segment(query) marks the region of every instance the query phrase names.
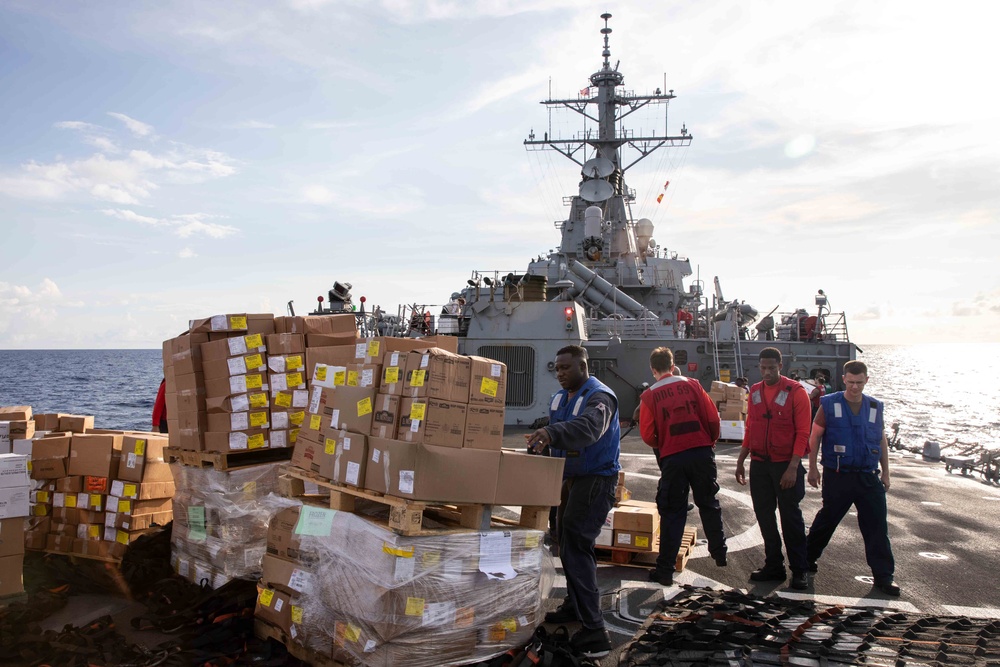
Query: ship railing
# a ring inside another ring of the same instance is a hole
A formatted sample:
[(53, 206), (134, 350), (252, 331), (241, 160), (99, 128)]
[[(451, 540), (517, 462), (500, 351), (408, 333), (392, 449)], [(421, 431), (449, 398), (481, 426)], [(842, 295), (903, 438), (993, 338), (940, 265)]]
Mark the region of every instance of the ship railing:
[(585, 318), (585, 330), (589, 339), (594, 340), (604, 340), (617, 336), (621, 338), (653, 338), (670, 339), (675, 338), (673, 327), (662, 325), (658, 319), (645, 319)]
[[(784, 341), (831, 342), (849, 342), (849, 338), (845, 312), (825, 312), (821, 314), (813, 314), (799, 310), (795, 312), (779, 312), (774, 314), (775, 326), (773, 330), (774, 339)], [(757, 339), (765, 339), (768, 332), (757, 332)]]

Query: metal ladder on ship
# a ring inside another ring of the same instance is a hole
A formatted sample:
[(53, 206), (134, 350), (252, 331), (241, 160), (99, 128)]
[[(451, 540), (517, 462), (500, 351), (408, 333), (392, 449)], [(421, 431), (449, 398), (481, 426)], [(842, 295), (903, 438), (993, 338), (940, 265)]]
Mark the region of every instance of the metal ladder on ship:
[(728, 340), (718, 338), (718, 327), (716, 322), (710, 322), (710, 331), (713, 355), (713, 361), (716, 372), (716, 378), (722, 382), (730, 382), (743, 375), (741, 361), (742, 357), (738, 325), (734, 322), (732, 328), (732, 338)]

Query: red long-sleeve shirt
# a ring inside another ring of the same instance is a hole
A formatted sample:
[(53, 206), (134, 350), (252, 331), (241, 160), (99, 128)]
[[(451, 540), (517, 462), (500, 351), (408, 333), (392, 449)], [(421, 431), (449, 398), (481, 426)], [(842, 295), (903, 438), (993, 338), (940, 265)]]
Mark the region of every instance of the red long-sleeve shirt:
[(640, 397), (640, 432), (644, 442), (649, 446), (657, 448), (662, 458), (691, 448), (714, 445), (720, 434), (720, 419), (716, 406), (697, 380), (680, 376), (667, 376), (660, 380)]

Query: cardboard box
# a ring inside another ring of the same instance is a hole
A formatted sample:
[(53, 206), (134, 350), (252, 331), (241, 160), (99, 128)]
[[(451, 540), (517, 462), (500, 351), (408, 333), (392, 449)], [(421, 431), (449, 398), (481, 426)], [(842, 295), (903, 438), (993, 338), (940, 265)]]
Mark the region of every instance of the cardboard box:
[(288, 593), (275, 589), (265, 587), (259, 590), (254, 612), (255, 618), (260, 620), (279, 629), (284, 633), (290, 632), (292, 625), (292, 599)]
[(201, 343), (200, 348), (203, 365), (207, 362), (224, 361), (232, 358), (258, 354), (263, 355), (266, 351), (264, 338), (260, 333), (240, 336), (236, 335), (220, 340)]
[(282, 409), (286, 410), (303, 409), (309, 407), (309, 393), (308, 389), (288, 389), (280, 390), (272, 388), (271, 393), (271, 405), (272, 409)]
[[(391, 395), (380, 393), (375, 397), (373, 418), (370, 436), (388, 439), (395, 439), (397, 435), (401, 398), (397, 395)], [(403, 383), (396, 383), (401, 389)]]
[[(172, 479), (137, 483), (114, 480), (111, 486), (111, 495), (120, 499), (143, 500), (150, 500), (166, 498), (172, 498), (175, 494), (175, 485)], [(167, 468), (165, 473), (169, 475), (169, 464), (162, 464)]]
[[(203, 361), (202, 367), (205, 380), (220, 378), (224, 378), (237, 375), (245, 375), (249, 373), (267, 372), (267, 354), (259, 352), (255, 352), (244, 355), (209, 361)], [(223, 343), (226, 341), (217, 341)]]
[(12, 555), (23, 554), (25, 546), (25, 519), (21, 518), (7, 518), (5, 519), (0, 519), (0, 557), (4, 557)]
[(426, 397), (422, 398), (403, 397), (400, 403), (400, 422), (397, 436), (399, 440), (412, 443), (422, 443), (439, 446), (460, 448), (464, 445), (466, 419), (468, 406), (460, 403)]
[(720, 427), (720, 439), (725, 440), (729, 440), (742, 441), (744, 436), (744, 428), (745, 422), (737, 420), (722, 420)]
[(27, 485), (22, 487), (12, 487), (0, 488), (0, 519), (4, 519), (18, 517), (27, 517), (30, 513), (30, 489)]
[[(323, 416), (319, 423), (325, 428), (337, 430), (346, 430), (361, 434), (370, 434), (374, 409), (375, 389), (368, 388), (343, 386), (334, 388), (315, 387), (311, 394), (309, 410), (312, 416)], [(316, 432), (316, 421), (310, 418), (305, 428)]]
[(503, 406), (476, 404), (468, 404), (463, 446), (472, 448), (498, 450), (502, 448), (504, 427), (504, 410)]
[(603, 526), (595, 542), (595, 546), (602, 547), (612, 547), (614, 544), (614, 533), (613, 529), (607, 526)]
[(641, 551), (652, 551), (655, 543), (655, 538), (653, 533), (627, 531), (623, 530), (614, 530), (614, 548), (624, 548)]
[(469, 400), (469, 387), (471, 368), (471, 359), (437, 348), (411, 351), (407, 356), (407, 360), (403, 391), (403, 397), (430, 397), (467, 404)]
[(378, 389), (380, 385), (382, 372), (382, 367), (380, 363), (373, 363), (371, 364), (350, 364), (346, 366), (346, 386), (363, 387), (369, 387)]
[(306, 375), (314, 380), (333, 382), (331, 378), (316, 378), (315, 369), (318, 364), (329, 366), (345, 367), (349, 364), (356, 363), (354, 355), (354, 345), (341, 345), (340, 346), (320, 347), (316, 348), (306, 347)]
[(274, 318), (275, 333), (298, 334), (343, 334), (356, 335), (356, 317), (352, 314), (339, 314), (337, 315), (309, 316), (280, 316)]
[(502, 505), (543, 506), (559, 506), (565, 459), (529, 454), (512, 450), (502, 450), (497, 482), (495, 504)]
[(364, 488), (395, 496), (427, 501), (492, 504), (495, 500), (501, 452), (470, 449), (460, 449), (369, 437), (368, 448), (369, 452)]
[(122, 450), (123, 435), (97, 434), (76, 434), (72, 435), (67, 473), (71, 475), (88, 475), (98, 477), (110, 477), (112, 473), (111, 463), (113, 452)]
[(28, 459), (26, 456), (14, 454), (0, 454), (0, 488), (21, 487), (26, 487), (30, 485), (30, 479), (28, 469)]
[(347, 366), (328, 365), (323, 363), (316, 363), (313, 367), (310, 383), (310, 388), (321, 387), (332, 388), (338, 386), (346, 386), (347, 382)]
[(304, 424), (307, 416), (305, 409), (298, 409), (294, 408), (287, 410), (281, 410), (272, 408), (270, 412), (271, 416), (271, 431), (284, 429), (299, 428)]
[(204, 434), (204, 443), (205, 451), (216, 451), (220, 452), (241, 451), (270, 447), (269, 436), (267, 429), (250, 429), (241, 431), (223, 432), (208, 432)]
[(0, 421), (3, 426), (3, 431), (8, 435), (10, 440), (19, 439), (30, 439), (34, 437), (36, 428), (35, 422), (32, 418), (28, 420), (18, 420)]
[[(305, 339), (304, 335), (300, 333), (279, 333), (281, 332), (266, 336), (266, 348), (269, 355), (304, 354), (306, 350)], [(276, 318), (276, 326), (277, 320), (282, 318)]]
[(111, 526), (125, 531), (136, 530), (144, 530), (158, 526), (165, 526), (173, 520), (173, 513), (170, 511), (166, 511), (134, 516), (128, 514), (110, 513), (106, 514), (106, 520), (105, 525), (109, 525), (108, 520)]
[(367, 458), (367, 437), (347, 431), (323, 431), (320, 441), (308, 435), (297, 438), (294, 448), (291, 463), (295, 466), (337, 483), (363, 488)]
[(56, 479), (65, 477), (67, 473), (67, 468), (68, 458), (49, 458), (51, 459), (32, 460), (31, 465), (31, 478), (37, 480)]
[(116, 476), (119, 480), (138, 482), (142, 482), (147, 464), (151, 462), (161, 462), (165, 459), (163, 451), (168, 445), (167, 438), (160, 436), (140, 436), (125, 435), (122, 441), (122, 454)]
[(267, 359), (268, 370), (272, 373), (276, 373), (305, 372), (305, 356), (304, 352), (287, 354), (277, 354), (269, 353)]
[(248, 326), (248, 317), (246, 313), (234, 313), (211, 316), (207, 318), (192, 320), (189, 324), (189, 333), (227, 332), (247, 332)]
[(25, 533), (24, 543), (26, 549), (37, 550), (44, 550), (46, 546), (48, 535), (48, 530), (34, 529)]
[(205, 399), (205, 410), (206, 414), (224, 414), (266, 409), (270, 406), (270, 397), (268, 392), (257, 390), (243, 394), (236, 394), (224, 397), (220, 396)]
[(383, 368), (380, 383), (380, 393), (401, 396), (403, 391), (405, 381), (406, 367), (408, 353), (399, 351), (390, 351), (385, 353), (382, 359)]
[(403, 351), (407, 352), (424, 349), (437, 348), (457, 354), (457, 338), (453, 336), (430, 337), (416, 338), (376, 337), (360, 339), (354, 342), (355, 355), (354, 363), (378, 363), (379, 359), (387, 352), (396, 351)]
[(0, 454), (4, 454), (11, 453), (13, 440), (10, 436), (10, 422), (4, 422), (0, 421)]
[[(53, 506), (51, 514), (51, 519), (53, 523), (58, 523), (79, 524), (79, 510), (75, 507), (57, 507)], [(73, 501), (75, 504), (75, 495)]]
[(307, 375), (302, 371), (291, 371), (284, 373), (269, 373), (269, 385), (272, 391), (306, 390), (306, 385)]
[(61, 415), (59, 421), (59, 431), (75, 433), (85, 433), (89, 430), (94, 428), (94, 416), (68, 415)]
[(67, 476), (60, 479), (55, 480), (53, 486), (53, 491), (61, 493), (71, 493), (76, 494), (84, 491), (82, 476)]
[(60, 418), (65, 415), (57, 413), (42, 413), (40, 414), (35, 414), (34, 417), (36, 431), (53, 431), (58, 430)]
[[(107, 496), (105, 511), (111, 513), (116, 513), (131, 516), (138, 516), (172, 511), (172, 498), (168, 498), (141, 500), (121, 499), (114, 496)], [(55, 509), (54, 511), (53, 519), (55, 519)]]
[(269, 390), (269, 382), (268, 373), (251, 373), (217, 378), (205, 379), (204, 384), (207, 397), (223, 397), (238, 394), (245, 394), (249, 392)]
[(659, 531), (659, 515), (655, 503), (639, 501), (628, 501), (628, 503), (614, 509), (613, 518), (613, 528), (617, 531), (625, 531), (635, 533), (645, 533), (654, 534)]
[(288, 594), (294, 599), (302, 592), (314, 590), (313, 578), (314, 574), (310, 569), (299, 563), (270, 554), (266, 553), (262, 559), (262, 573), (261, 580), (265, 585)]
[(470, 388), (469, 403), (502, 407), (505, 405), (507, 385), (507, 369), (505, 364), (485, 357), (470, 356)]
[(206, 392), (203, 386), (192, 389), (178, 390), (172, 393), (168, 392), (165, 397), (167, 414), (174, 414), (184, 411), (190, 412), (205, 411), (205, 404)]
[(216, 414), (207, 414), (208, 431), (215, 432), (223, 432), (244, 431), (250, 429), (266, 429), (270, 427), (270, 415), (268, 410), (264, 408), (259, 410), (251, 410), (247, 412), (240, 412)]
[(4, 596), (16, 594), (24, 592), (23, 581), (23, 554), (0, 557), (0, 596)]
[(32, 447), (32, 462), (42, 459), (68, 458), (69, 454), (72, 437), (69, 435), (54, 435), (44, 438), (34, 439)]
[(2, 406), (0, 409), (0, 421), (22, 421), (33, 420), (32, 409), (30, 406)]

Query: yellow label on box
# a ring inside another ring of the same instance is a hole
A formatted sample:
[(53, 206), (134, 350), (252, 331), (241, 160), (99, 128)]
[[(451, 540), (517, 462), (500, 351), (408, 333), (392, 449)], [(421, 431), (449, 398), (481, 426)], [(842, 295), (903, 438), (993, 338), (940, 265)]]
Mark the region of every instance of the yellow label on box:
[(506, 636), (506, 630), (499, 624), (491, 625), (488, 631), (488, 641), (493, 642), (501, 642), (505, 640)]
[(247, 374), (246, 377), (246, 387), (249, 389), (258, 389), (262, 388), (263, 384), (263, 376), (259, 374)]
[(635, 546), (641, 548), (649, 548), (649, 538), (644, 536), (635, 536)]
[(77, 497), (74, 495), (67, 495), (65, 498), (65, 507), (72, 508), (77, 506)]
[(247, 355), (245, 358), (247, 368), (252, 369), (258, 369), (263, 366), (262, 355), (258, 354), (253, 354), (251, 355)]
[(252, 408), (266, 408), (268, 405), (268, 398), (266, 393), (260, 392), (249, 394), (249, 403)]
[(334, 382), (333, 382), (335, 386), (343, 386), (346, 381), (346, 371), (338, 371), (334, 373)]
[(248, 448), (251, 449), (262, 448), (265, 444), (265, 438), (263, 434), (254, 434), (248, 438)]
[(118, 500), (118, 512), (127, 514), (131, 512), (131, 501), (127, 500)]
[(90, 507), (100, 511), (102, 504), (102, 496), (99, 494), (91, 494), (89, 500)]
[(247, 481), (243, 486), (243, 494), (247, 497), (251, 497), (256, 495), (257, 485), (256, 481)]
[(336, 451), (336, 439), (326, 438), (324, 452), (329, 455), (334, 455)]
[(355, 643), (359, 640), (360, 636), (361, 629), (358, 627), (350, 623), (348, 623), (345, 630), (344, 635), (347, 640)]
[(387, 384), (396, 384), (399, 380), (399, 367), (386, 367), (384, 374), (384, 382)]
[(47, 491), (38, 491), (36, 495), (36, 503), (47, 503), (50, 501), (49, 492)]
[(297, 441), (297, 437), (300, 429), (289, 429), (289, 442), (294, 445)]
[(436, 566), (440, 563), (440, 552), (427, 552), (423, 554), (422, 561), (422, 565), (424, 569), (428, 569), (432, 568)]
[(125, 484), (123, 487), (123, 495), (127, 497), (137, 496), (137, 488), (136, 484)]
[(517, 623), (515, 618), (511, 617), (502, 620), (500, 624), (506, 631), (511, 632), (517, 632)]
[(124, 531), (117, 531), (116, 538), (117, 542), (125, 545), (129, 545), (129, 534)]
[(33, 461), (29, 460), (27, 462), (27, 469), (29, 473), (32, 472), (32, 462)]
[(146, 441), (145, 439), (137, 439), (134, 444), (134, 452), (136, 456), (144, 456)]
[(379, 357), (380, 343), (378, 340), (373, 340), (369, 342), (367, 352), (367, 357)]
[(421, 598), (408, 597), (406, 602), (405, 615), (412, 616), (422, 616), (424, 611), (425, 604), (425, 600)]
[(425, 381), (426, 371), (424, 370), (415, 370), (412, 375), (410, 385), (414, 387), (418, 387), (423, 386)]
[(395, 547), (383, 541), (383, 552), (389, 555), (406, 558), (412, 558), (414, 555), (414, 546), (404, 548), (400, 547)]
[(293, 623), (298, 624), (302, 624), (303, 616), (303, 607), (293, 605), (291, 609), (291, 619)]
[(316, 380), (322, 382), (326, 380), (327, 374), (327, 367), (324, 365), (317, 365), (315, 369), (315, 374)]
[(37, 504), (32, 507), (34, 516), (47, 516), (49, 513), (49, 506), (45, 504)]
[(260, 604), (265, 607), (270, 607), (272, 601), (274, 596), (274, 591), (269, 589), (262, 589), (258, 599)]
[(100, 538), (100, 530), (101, 526), (97, 525), (89, 525), (88, 528), (88, 536), (91, 538)]
[(426, 408), (426, 403), (414, 403), (411, 405), (410, 418), (412, 420), (424, 420), (425, 416)]
[(490, 378), (484, 377), (481, 382), (480, 393), (492, 397), (496, 397), (498, 389), (498, 382)]
[(258, 348), (263, 346), (262, 338), (261, 334), (252, 334), (244, 337), (247, 348)]
[(303, 384), (303, 378), (301, 373), (296, 372), (294, 373), (288, 373), (286, 376), (287, 386), (291, 388), (298, 387)]
[(300, 426), (304, 421), (305, 411), (301, 411), (292, 412), (288, 413), (289, 421), (293, 424)]
[(292, 401), (292, 394), (285, 392), (279, 392), (276, 396), (274, 401), (276, 406), (283, 407), (291, 407)]
[(525, 536), (525, 544), (526, 548), (537, 548), (540, 543), (540, 539), (538, 535), (534, 534), (529, 534)]
[(229, 321), (230, 326), (228, 327), (231, 329), (247, 329), (247, 318), (244, 316), (230, 316)]
[(352, 370), (347, 372), (347, 386), (351, 386), (356, 387), (358, 386), (358, 373)]
[(264, 426), (268, 423), (268, 411), (263, 411), (261, 412), (251, 412), (249, 422), (251, 427), (256, 428)]
[(366, 397), (357, 403), (357, 414), (359, 417), (367, 415), (372, 412), (372, 403), (371, 398)]
[(300, 370), (303, 368), (303, 364), (301, 355), (296, 355), (292, 356), (286, 356), (286, 368), (293, 370)]
[(309, 428), (312, 430), (319, 430), (321, 425), (322, 419), (320, 415), (312, 415), (310, 418)]

